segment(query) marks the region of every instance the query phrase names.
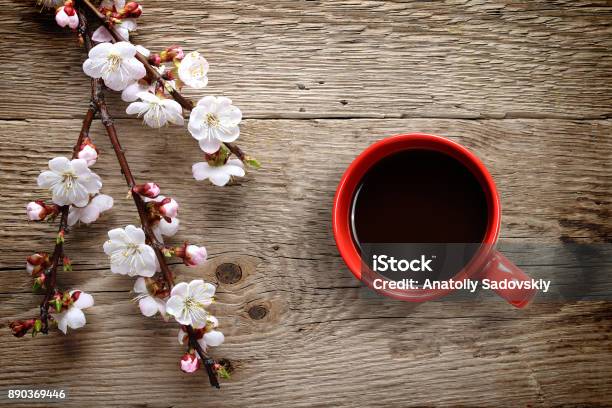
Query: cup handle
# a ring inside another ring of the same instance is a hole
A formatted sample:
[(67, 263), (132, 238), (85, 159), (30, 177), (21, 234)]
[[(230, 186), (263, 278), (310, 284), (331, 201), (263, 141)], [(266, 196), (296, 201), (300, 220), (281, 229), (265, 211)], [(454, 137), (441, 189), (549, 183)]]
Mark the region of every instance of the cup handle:
[[(499, 252), (494, 250), (490, 260), (483, 271), (482, 279), (487, 279), (498, 282), (506, 280), (525, 281), (531, 281), (531, 278)], [(522, 289), (494, 289), (498, 295), (517, 308), (524, 308), (533, 298), (538, 290), (535, 289)]]

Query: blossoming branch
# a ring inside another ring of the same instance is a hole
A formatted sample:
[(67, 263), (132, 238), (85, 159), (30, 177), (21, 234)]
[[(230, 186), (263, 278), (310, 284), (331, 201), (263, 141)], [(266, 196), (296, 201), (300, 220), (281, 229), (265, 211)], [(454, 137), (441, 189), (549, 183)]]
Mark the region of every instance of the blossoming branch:
[[(80, 290), (63, 292), (56, 288), (57, 271), (60, 263), (65, 270), (71, 269), (71, 262), (64, 254), (64, 237), (69, 227), (92, 222), (114, 205), (112, 198), (100, 193), (102, 183), (99, 177), (88, 168), (96, 163), (98, 151), (88, 134), (94, 116), (98, 113), (113, 147), (139, 215), (141, 226), (128, 226), (111, 230), (103, 249), (109, 257), (112, 272), (136, 277), (134, 290), (141, 313), (149, 317), (159, 313), (165, 321), (171, 316), (180, 324), (178, 339), (188, 349), (179, 362), (184, 372), (194, 372), (203, 364), (213, 386), (219, 386), (217, 376), (227, 376), (226, 369), (208, 356), (207, 347), (220, 345), (225, 337), (217, 329), (219, 321), (206, 310), (214, 300), (215, 286), (200, 280), (175, 284), (173, 275), (167, 263), (167, 258), (178, 257), (188, 266), (197, 266), (206, 260), (208, 251), (203, 247), (187, 243), (175, 247), (164, 243), (164, 237), (172, 237), (179, 228), (178, 204), (174, 199), (162, 196), (159, 186), (153, 182), (137, 184), (121, 147), (117, 132), (104, 100), (103, 87), (122, 92), (121, 99), (130, 103), (125, 112), (143, 117), (144, 123), (153, 128), (160, 128), (169, 124), (184, 125), (183, 109), (191, 111), (187, 128), (202, 149), (205, 161), (192, 165), (193, 176), (198, 180), (208, 179), (217, 186), (224, 186), (234, 177), (244, 177), (244, 164), (258, 168), (259, 163), (245, 154), (234, 142), (239, 136), (240, 110), (226, 97), (205, 96), (195, 104), (179, 92), (185, 86), (201, 89), (207, 86), (208, 62), (199, 52), (184, 53), (180, 46), (170, 46), (157, 55), (128, 42), (130, 33), (137, 28), (136, 19), (141, 16), (143, 9), (139, 3), (120, 0), (104, 0), (97, 6), (87, 0), (38, 0), (39, 4), (56, 10), (55, 20), (60, 26), (78, 30), (80, 40), (88, 50), (88, 58), (83, 64), (83, 71), (91, 78), (92, 98), (71, 160), (61, 157), (50, 160), (49, 169), (39, 176), (38, 185), (51, 191), (51, 203), (38, 200), (27, 205), (29, 219), (39, 221), (60, 218), (58, 235), (52, 256), (40, 252), (28, 258), (27, 268), (34, 278), (34, 288), (46, 290), (40, 309), (40, 317), (11, 323), (11, 328), (16, 336), (22, 336), (29, 331), (47, 333), (51, 322), (66, 334), (68, 327), (75, 329), (83, 326), (86, 321), (82, 309), (93, 305), (93, 298)], [(92, 34), (87, 23), (87, 10), (102, 23)], [(49, 314), (50, 306), (55, 313)]]

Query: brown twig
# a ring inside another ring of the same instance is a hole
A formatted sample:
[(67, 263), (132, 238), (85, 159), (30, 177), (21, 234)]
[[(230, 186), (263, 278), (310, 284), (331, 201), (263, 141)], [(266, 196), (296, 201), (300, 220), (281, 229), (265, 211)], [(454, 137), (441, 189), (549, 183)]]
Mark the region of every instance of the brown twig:
[[(101, 121), (104, 126), (128, 186), (131, 192), (133, 187), (137, 185), (136, 181), (132, 173), (117, 134), (112, 118), (109, 113), (103, 93), (101, 80), (96, 79), (92, 81), (92, 105), (99, 111)], [(153, 231), (147, 212), (146, 204), (141, 196), (137, 193), (130, 193), (134, 201), (147, 242), (153, 248), (159, 263), (163, 278), (169, 292), (174, 285), (174, 279), (163, 252), (164, 245), (157, 240)], [(187, 325), (187, 333), (191, 347), (195, 349), (205, 366), (211, 385), (215, 387), (220, 388), (216, 372), (212, 368), (215, 363), (200, 346), (193, 328)], [(88, 52), (92, 48), (91, 35), (88, 30), (86, 17), (82, 9), (78, 9), (80, 27), (79, 31), (83, 37), (85, 47)], [(82, 0), (86, 4), (92, 5), (88, 0)], [(102, 14), (96, 8), (96, 15)]]
[[(126, 41), (114, 28), (105, 15), (89, 0), (81, 0), (105, 26), (111, 34), (114, 42)], [(144, 65), (148, 77), (162, 85), (164, 90), (166, 88), (166, 81), (150, 63), (146, 57), (139, 53), (136, 53), (136, 58)], [(185, 110), (190, 111), (194, 108), (194, 103), (188, 98), (181, 94), (178, 90), (171, 88), (170, 94), (176, 102), (178, 102)], [(237, 144), (228, 142), (222, 143), (237, 157), (245, 163), (249, 158)]]

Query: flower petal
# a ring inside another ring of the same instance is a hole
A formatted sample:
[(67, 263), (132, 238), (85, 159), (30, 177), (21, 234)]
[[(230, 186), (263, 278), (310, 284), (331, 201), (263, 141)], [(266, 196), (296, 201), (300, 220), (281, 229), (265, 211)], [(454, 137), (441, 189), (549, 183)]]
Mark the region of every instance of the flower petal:
[(123, 243), (125, 243), (129, 242), (129, 238), (126, 232), (123, 228), (116, 228), (109, 231), (108, 230), (108, 235), (109, 239), (115, 241), (119, 241)]
[(67, 332), (67, 328), (68, 322), (66, 318), (67, 311), (56, 314), (54, 314), (53, 317), (56, 321), (58, 326), (58, 329), (64, 333), (65, 335)]
[(69, 226), (73, 226), (74, 225), (80, 220), (80, 216), (82, 211), (82, 209), (72, 206), (71, 206), (69, 210), (68, 218), (67, 221)]
[(162, 235), (167, 236), (174, 236), (178, 230), (179, 228), (180, 223), (179, 219), (175, 217), (176, 218), (171, 218), (171, 222), (169, 224), (164, 218), (160, 219), (159, 224), (159, 230)]
[(193, 177), (197, 180), (199, 181), (207, 179), (210, 175), (211, 173), (209, 164), (205, 162), (199, 162), (192, 165), (192, 169)]
[(133, 225), (129, 225), (125, 227), (125, 233), (126, 235), (132, 243), (139, 244), (144, 244), (146, 239), (144, 231), (140, 228)]
[(49, 160), (48, 164), (50, 169), (55, 172), (57, 172), (61, 173), (66, 172), (70, 170), (71, 161), (65, 157), (56, 157), (56, 158)]
[(140, 294), (148, 294), (148, 290), (146, 286), (146, 282), (144, 278), (140, 277), (136, 279), (133, 289), (134, 292)]
[[(93, 78), (100, 78), (103, 76), (107, 63), (106, 59), (100, 59), (102, 58), (94, 59), (90, 58), (83, 62), (82, 68), (85, 74)], [(105, 42), (101, 44), (106, 44)]]
[[(93, 296), (87, 293), (80, 291), (81, 292), (78, 299), (73, 304), (73, 306), (79, 309), (84, 309), (90, 307), (94, 305), (94, 300)], [(70, 292), (71, 295), (76, 291), (74, 290)]]
[(73, 329), (77, 329), (85, 326), (86, 322), (85, 314), (77, 307), (70, 307), (66, 313), (65, 319), (66, 319), (68, 327)]
[(130, 103), (126, 109), (126, 113), (129, 114), (136, 114), (141, 115), (143, 114), (149, 110), (149, 104), (143, 102), (138, 101)]
[(184, 344), (186, 339), (187, 333), (181, 328), (179, 328), (178, 335), (178, 343), (182, 345)]
[(92, 36), (92, 40), (96, 42), (102, 43), (103, 42), (112, 42), (113, 38), (111, 34), (105, 26), (100, 26), (99, 28), (95, 30)]
[(159, 311), (157, 303), (154, 299), (154, 298), (150, 296), (142, 297), (139, 301), (139, 307), (143, 315), (149, 317), (153, 316)]
[(79, 216), (80, 221), (86, 224), (88, 224), (92, 223), (98, 219), (100, 214), (100, 212), (98, 208), (90, 203), (90, 204), (83, 208), (80, 213), (80, 218)]
[(211, 330), (203, 335), (203, 338), (207, 345), (213, 347), (221, 345), (224, 341), (224, 336), (222, 332), (215, 330)]
[(230, 174), (229, 174), (224, 171), (217, 171), (219, 172), (214, 172), (209, 178), (212, 183), (217, 186), (224, 186), (229, 182), (230, 178)]
[(122, 67), (124, 67), (129, 74), (131, 79), (136, 80), (143, 78), (146, 74), (146, 70), (144, 66), (141, 62), (134, 58), (130, 58), (128, 59), (124, 59), (122, 63)]
[(109, 195), (99, 194), (92, 199), (91, 204), (98, 208), (99, 211), (102, 212), (110, 210), (113, 206), (114, 202), (113, 198)]
[(199, 140), (199, 145), (202, 150), (206, 153), (211, 154), (217, 152), (221, 146), (221, 141), (216, 138), (212, 138), (206, 137)]
[(113, 51), (117, 52), (124, 60), (130, 59), (130, 58), (134, 57), (137, 51), (134, 45), (127, 41), (121, 41), (114, 44), (114, 46)]
[(102, 58), (106, 58), (108, 55), (113, 49), (113, 44), (104, 42), (106, 43), (102, 43), (95, 46), (89, 51), (88, 56), (91, 59)]
[(37, 181), (38, 186), (42, 188), (50, 188), (55, 185), (62, 181), (62, 176), (58, 173), (51, 171), (44, 171), (38, 176)]
[(189, 292), (189, 285), (185, 282), (180, 282), (174, 286), (171, 292), (171, 296), (174, 297), (179, 297), (184, 298), (188, 296)]

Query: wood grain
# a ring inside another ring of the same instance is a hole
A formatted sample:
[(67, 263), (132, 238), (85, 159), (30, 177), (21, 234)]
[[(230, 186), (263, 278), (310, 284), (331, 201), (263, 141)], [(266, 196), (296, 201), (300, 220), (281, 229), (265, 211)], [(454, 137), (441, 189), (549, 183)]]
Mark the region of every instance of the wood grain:
[[(611, 114), (612, 35), (610, 24), (612, 13), (609, 1), (457, 1), (435, 2), (409, 1), (355, 1), (351, 0), (250, 2), (183, 0), (177, 8), (162, 0), (147, 0), (136, 41), (156, 52), (175, 43), (202, 51), (211, 64), (208, 93), (230, 95), (249, 118), (343, 117), (371, 117), (382, 118), (427, 117), (480, 118), (526, 117), (604, 118)], [(87, 83), (81, 79), (82, 52), (75, 49), (73, 37), (57, 27), (47, 15), (39, 13), (28, 1), (0, 0), (0, 34), (5, 40), (0, 45), (4, 71), (12, 73), (0, 82), (3, 118), (59, 118), (79, 116), (78, 106), (86, 102)], [(62, 104), (48, 104), (48, 92), (40, 91), (52, 83), (61, 95)], [(24, 93), (32, 99), (26, 107), (20, 99)], [(115, 114), (124, 114), (118, 107)]]
[[(119, 134), (137, 179), (156, 182), (180, 203), (181, 232), (170, 242), (194, 241), (206, 245), (212, 260), (195, 270), (174, 264), (180, 281), (199, 277), (220, 284), (216, 310), (227, 341), (212, 354), (230, 360), (234, 375), (217, 391), (209, 388), (204, 375), (185, 376), (177, 368), (182, 349), (176, 342), (176, 324), (142, 317), (131, 300), (131, 279), (111, 274), (101, 248), (107, 230), (138, 221), (102, 126), (96, 121), (91, 133), (102, 154), (94, 169), (104, 180), (103, 192), (114, 197), (116, 206), (95, 224), (74, 228), (67, 237), (67, 252), (74, 261), (74, 271), (59, 274), (60, 285), (95, 293), (96, 305), (87, 312), (88, 326), (69, 335), (14, 339), (5, 326), (8, 320), (35, 315), (39, 296), (31, 293), (23, 260), (34, 251), (51, 249), (54, 226), (26, 222), (23, 207), (32, 199), (48, 197), (34, 182), (50, 157), (69, 154), (86, 107), (88, 83), (79, 66), (84, 57), (70, 36), (25, 2), (0, 0), (1, 97), (0, 102), (0, 240), (0, 391), (12, 386), (46, 386), (67, 389), (71, 399), (58, 406), (179, 407), (526, 406), (612, 406), (612, 307), (609, 300), (559, 302), (543, 297), (526, 310), (514, 310), (497, 298), (485, 297), (479, 303), (459, 299), (415, 305), (380, 298), (360, 286), (344, 265), (335, 248), (330, 226), (333, 194), (344, 169), (359, 152), (375, 141), (394, 134), (419, 131), (447, 136), (473, 150), (491, 171), (503, 199), (502, 246), (513, 248), (506, 254), (535, 278), (557, 270), (567, 279), (582, 273), (574, 258), (546, 250), (546, 246), (585, 242), (609, 250), (612, 239), (612, 119), (611, 3), (607, 1), (448, 1), (444, 2), (390, 1), (181, 1), (146, 0), (137, 42), (156, 50), (176, 42), (204, 52), (212, 66), (207, 93), (230, 95), (246, 114), (239, 144), (263, 162), (263, 168), (223, 189), (192, 180), (191, 164), (202, 159), (196, 143), (183, 128), (152, 130), (124, 114), (125, 105), (115, 96), (109, 97)], [(225, 262), (240, 266), (241, 278), (234, 283), (218, 282), (217, 267)], [(611, 269), (610, 259), (601, 258), (598, 268)]]
[[(501, 192), (505, 209), (502, 235), (508, 243), (536, 237), (538, 242), (582, 241), (606, 243), (611, 239), (609, 214), (611, 121), (513, 120), (470, 121), (419, 119), (393, 120), (247, 120), (243, 127), (242, 143), (263, 161), (265, 167), (224, 190), (190, 180), (189, 165), (200, 158), (192, 139), (176, 127), (157, 134), (143, 131), (138, 120), (117, 120), (127, 154), (141, 180), (164, 180), (163, 187), (180, 202), (183, 227), (175, 242), (185, 239), (205, 243), (213, 257), (211, 263), (200, 269), (176, 268), (182, 280), (200, 276), (215, 282), (215, 268), (224, 261), (241, 265), (244, 277), (234, 285), (221, 284), (217, 311), (228, 340), (214, 355), (227, 357), (235, 367), (234, 377), (219, 393), (207, 389), (202, 378), (187, 377), (176, 371), (176, 360), (181, 348), (174, 346), (175, 325), (140, 317), (130, 298), (131, 280), (110, 274), (101, 247), (107, 229), (135, 221), (135, 215), (100, 125), (96, 123), (91, 133), (103, 153), (95, 169), (104, 179), (103, 191), (116, 198), (116, 208), (91, 227), (76, 228), (68, 237), (68, 251), (75, 260), (74, 272), (60, 274), (60, 283), (96, 293), (96, 302), (87, 329), (67, 337), (51, 336), (44, 339), (14, 339), (4, 330), (0, 357), (7, 362), (0, 383), (27, 383), (33, 369), (21, 367), (20, 360), (8, 359), (16, 351), (45, 372), (78, 363), (76, 384), (68, 373), (56, 375), (51, 384), (69, 386), (77, 405), (107, 399), (107, 404), (161, 406), (167, 403), (193, 407), (210, 400), (220, 406), (351, 406), (357, 397), (362, 404), (403, 405), (544, 405), (612, 401), (609, 365), (611, 348), (609, 337), (612, 310), (608, 303), (538, 303), (525, 311), (512, 310), (499, 301), (490, 299), (482, 303), (443, 302), (414, 306), (372, 296), (355, 281), (339, 259), (330, 232), (330, 208), (335, 186), (347, 164), (360, 150), (379, 138), (404, 131), (424, 131), (447, 135), (474, 150), (490, 168)], [(0, 152), (2, 168), (1, 193), (10, 202), (2, 220), (5, 248), (0, 257), (2, 268), (2, 316), (15, 317), (35, 312), (36, 296), (30, 295), (22, 261), (32, 248), (45, 249), (53, 228), (23, 221), (22, 203), (39, 196), (33, 180), (46, 161), (45, 147), (32, 142), (44, 135), (54, 142), (50, 154), (61, 154), (69, 148), (79, 120), (31, 120), (4, 123), (5, 141), (31, 137), (31, 142), (7, 142)], [(533, 253), (512, 254), (531, 273), (538, 277), (538, 265), (559, 263), (559, 259), (530, 259)], [(168, 394), (161, 401), (142, 388), (141, 371), (147, 370), (146, 383), (153, 388), (168, 387)], [(60, 355), (50, 361), (35, 354), (45, 345)], [(248, 313), (254, 305), (268, 310), (263, 319), (255, 320)], [(21, 183), (10, 183), (17, 174)]]

